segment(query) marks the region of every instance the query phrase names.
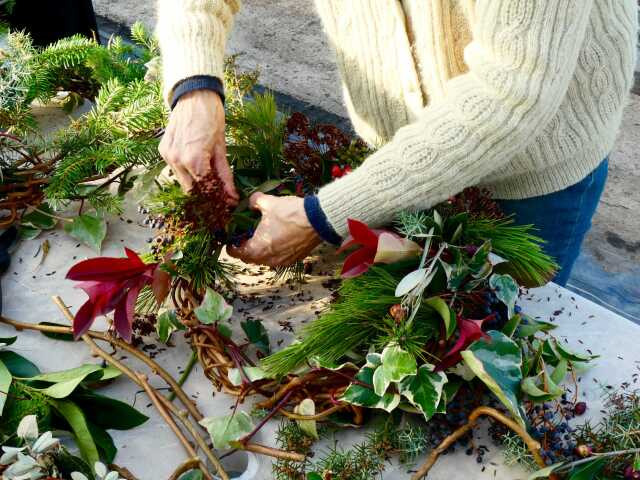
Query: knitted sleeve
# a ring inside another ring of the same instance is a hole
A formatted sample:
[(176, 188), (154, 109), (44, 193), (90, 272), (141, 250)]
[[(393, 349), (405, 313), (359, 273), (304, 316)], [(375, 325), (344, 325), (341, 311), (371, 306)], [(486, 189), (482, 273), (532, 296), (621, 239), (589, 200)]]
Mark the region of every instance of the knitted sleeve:
[[(553, 118), (566, 94), (575, 70), (594, 0), (477, 0), (474, 41), (465, 49), (465, 61), (470, 71), (447, 82), (445, 98), (426, 107), (415, 122), (398, 130), (391, 141), (367, 159), (358, 169), (321, 189), (318, 195), (321, 207), (336, 232), (343, 237), (347, 232), (347, 218), (355, 218), (374, 226), (390, 222), (399, 211), (406, 209), (426, 209), (469, 186), (476, 185), (487, 175), (500, 169), (512, 155), (527, 146)], [(522, 165), (523, 172), (532, 169), (527, 165)]]
[(224, 51), (227, 37), (233, 23), (233, 17), (240, 7), (240, 0), (158, 0), (158, 19), (156, 29), (162, 55), (165, 99), (170, 102), (174, 86), (181, 80), (202, 74), (223, 79), (224, 61)]

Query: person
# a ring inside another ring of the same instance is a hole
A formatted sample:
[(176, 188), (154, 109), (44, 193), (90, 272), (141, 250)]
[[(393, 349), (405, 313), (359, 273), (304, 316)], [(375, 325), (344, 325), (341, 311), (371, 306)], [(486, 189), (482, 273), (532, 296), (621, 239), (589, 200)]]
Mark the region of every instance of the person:
[[(429, 208), (469, 186), (485, 187), (520, 224), (536, 224), (549, 252), (561, 267), (555, 282), (565, 285), (598, 203), (607, 176), (608, 156), (614, 143), (633, 78), (636, 51), (637, 9), (636, 0), (316, 0), (316, 7), (336, 53), (343, 84), (344, 98), (354, 128), (367, 143), (379, 147), (357, 170), (321, 188), (316, 196), (278, 198), (263, 194), (253, 194), (249, 203), (263, 215), (252, 239), (228, 252), (247, 262), (284, 266), (304, 257), (322, 241), (338, 245), (348, 234), (347, 219), (354, 218), (373, 226), (387, 224), (402, 210)], [(165, 95), (173, 110), (159, 150), (185, 189), (215, 168), (232, 199), (238, 197), (226, 158), (224, 130), (223, 51), (240, 0), (160, 0), (157, 30), (163, 57)]]

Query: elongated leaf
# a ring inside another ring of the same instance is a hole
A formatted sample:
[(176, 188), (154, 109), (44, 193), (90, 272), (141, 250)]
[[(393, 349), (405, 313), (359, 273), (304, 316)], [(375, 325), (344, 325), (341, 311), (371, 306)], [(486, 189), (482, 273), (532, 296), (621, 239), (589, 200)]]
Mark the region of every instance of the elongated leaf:
[(13, 336), (15, 337), (7, 337), (1, 338), (0, 336), (0, 349), (9, 346), (13, 344), (17, 341), (17, 336)]
[(194, 309), (194, 313), (200, 322), (204, 324), (212, 324), (215, 322), (222, 322), (227, 320), (231, 317), (233, 310), (232, 308), (219, 293), (210, 288), (207, 288), (204, 299), (203, 299), (201, 305)]
[(438, 297), (431, 297), (423, 302), (428, 305), (435, 310), (436, 310), (443, 320), (445, 326), (446, 338), (449, 339), (453, 334), (456, 330), (457, 326), (456, 315), (454, 311), (450, 309), (446, 302), (442, 298)]
[(517, 344), (501, 332), (493, 331), (488, 332), (490, 339), (477, 341), (461, 354), (467, 366), (478, 376), (506, 407), (516, 421), (524, 426), (524, 421), (520, 411), (518, 399), (522, 377), (521, 367), (522, 363), (521, 351)]
[(518, 314), (514, 314), (505, 325), (502, 329), (502, 332), (507, 336), (512, 338), (514, 336), (515, 332), (522, 321), (522, 317)]
[(68, 400), (55, 400), (51, 399), (50, 403), (53, 407), (68, 423), (74, 435), (76, 443), (81, 453), (83, 459), (90, 465), (95, 465), (99, 460), (99, 456), (96, 444), (92, 436), (83, 413), (81, 409), (74, 403)]
[(554, 370), (550, 377), (552, 381), (556, 384), (562, 383), (566, 376), (568, 372), (568, 362), (563, 359), (558, 364)]
[(443, 394), (443, 388), (447, 381), (447, 375), (443, 372), (434, 372), (434, 365), (424, 364), (417, 371), (416, 375), (409, 376), (402, 380), (399, 387), (400, 394), (409, 400), (410, 403), (421, 411), (427, 421), (436, 413)]
[(378, 408), (390, 412), (396, 408), (400, 402), (400, 395), (396, 393), (386, 393), (382, 396), (377, 396), (373, 389), (373, 377), (374, 369), (369, 366), (364, 366), (358, 373), (355, 378), (361, 383), (352, 383), (345, 391), (343, 395), (342, 400), (355, 405), (371, 408)]
[(398, 284), (395, 291), (395, 297), (401, 297), (405, 295), (418, 286), (425, 276), (427, 272), (427, 268), (420, 268), (406, 275)]
[(254, 428), (250, 417), (246, 412), (238, 411), (234, 415), (218, 417), (211, 417), (205, 418), (198, 423), (206, 428), (211, 438), (216, 449), (226, 449), (230, 447), (233, 442), (237, 442), (243, 437), (250, 433)]
[(52, 383), (54, 384), (44, 388), (36, 388), (42, 393), (50, 397), (59, 399), (64, 398), (71, 394), (81, 382), (92, 374), (104, 370), (98, 365), (83, 365), (83, 366), (68, 370), (57, 372), (41, 374), (30, 378), (31, 381), (40, 381)]
[(249, 341), (254, 344), (259, 351), (266, 355), (270, 354), (270, 344), (268, 334), (265, 327), (260, 320), (248, 320), (241, 322), (241, 326)]
[(104, 429), (127, 430), (140, 426), (148, 420), (148, 417), (137, 410), (128, 404), (119, 400), (85, 390), (85, 393), (73, 393), (72, 400), (80, 406), (85, 413), (89, 421), (93, 424)]
[(187, 472), (180, 476), (178, 480), (203, 480), (204, 476), (201, 470), (191, 470)]
[(117, 453), (117, 449), (111, 436), (106, 430), (90, 422), (87, 422), (88, 429), (95, 443), (102, 460), (108, 464), (112, 463)]
[(570, 361), (577, 362), (586, 362), (590, 361), (599, 357), (598, 355), (592, 355), (576, 353), (567, 347), (557, 340), (552, 340), (551, 345), (555, 352), (558, 354), (558, 358), (562, 359), (563, 358)]
[(527, 338), (532, 336), (539, 332), (547, 332), (557, 328), (557, 325), (548, 322), (538, 321), (531, 318), (527, 316), (523, 316), (522, 321), (518, 327), (516, 332), (516, 336), (520, 338)]
[(539, 470), (531, 474), (528, 478), (528, 480), (535, 480), (541, 478), (548, 478), (553, 472), (559, 468), (564, 465), (564, 462), (560, 462), (555, 464)]
[(229, 381), (235, 386), (239, 386), (242, 385), (244, 377), (242, 373), (252, 382), (264, 379), (270, 377), (262, 368), (258, 367), (243, 367), (242, 372), (237, 368), (229, 369), (228, 374)]
[(37, 366), (24, 357), (12, 351), (0, 351), (0, 362), (4, 363), (5, 367), (8, 369), (12, 376), (22, 378), (28, 378), (39, 374), (40, 372)]
[(5, 404), (8, 397), (8, 393), (12, 382), (12, 376), (10, 372), (3, 362), (0, 359), (0, 414), (1, 416)]
[(539, 402), (550, 400), (561, 396), (564, 390), (557, 386), (546, 373), (546, 370), (534, 377), (528, 377), (524, 379), (521, 386), (523, 391), (528, 395), (531, 400)]
[(105, 220), (89, 214), (85, 214), (77, 217), (70, 223), (66, 223), (64, 228), (67, 233), (74, 238), (90, 247), (99, 253), (101, 249), (102, 242), (106, 236), (107, 228)]
[(567, 480), (593, 480), (603, 469), (607, 462), (607, 458), (595, 458), (594, 460), (573, 470)]
[(510, 318), (514, 315), (515, 305), (519, 291), (518, 286), (514, 279), (509, 275), (505, 275), (493, 274), (490, 279), (490, 286), (498, 299), (508, 307), (508, 318)]

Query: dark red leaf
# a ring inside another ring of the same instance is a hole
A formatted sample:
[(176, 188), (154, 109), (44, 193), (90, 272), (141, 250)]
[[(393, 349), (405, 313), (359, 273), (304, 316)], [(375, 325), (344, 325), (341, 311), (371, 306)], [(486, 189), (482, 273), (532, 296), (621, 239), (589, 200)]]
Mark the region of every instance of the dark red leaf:
[(170, 289), (171, 277), (168, 273), (160, 268), (156, 268), (153, 274), (152, 289), (155, 298), (158, 305), (162, 304), (166, 298), (168, 294)]
[(365, 223), (352, 219), (348, 219), (348, 226), (350, 234), (357, 243), (375, 250), (377, 246), (378, 237), (381, 232), (380, 230), (371, 230)]
[(481, 328), (484, 322), (496, 316), (493, 314), (481, 320), (459, 319), (458, 323), (459, 327), (459, 336), (456, 342), (446, 355), (443, 358), (440, 364), (436, 367), (436, 371), (440, 371), (445, 370), (459, 363), (462, 359), (460, 352), (464, 350), (475, 341), (486, 335)]
[(366, 247), (362, 247), (349, 255), (345, 260), (341, 274), (343, 278), (353, 278), (366, 272), (373, 263), (376, 254), (375, 249), (371, 249)]
[(94, 314), (93, 316), (94, 307), (93, 303), (88, 299), (80, 308), (76, 313), (73, 323), (73, 329), (74, 339), (77, 340), (89, 329), (95, 318)]

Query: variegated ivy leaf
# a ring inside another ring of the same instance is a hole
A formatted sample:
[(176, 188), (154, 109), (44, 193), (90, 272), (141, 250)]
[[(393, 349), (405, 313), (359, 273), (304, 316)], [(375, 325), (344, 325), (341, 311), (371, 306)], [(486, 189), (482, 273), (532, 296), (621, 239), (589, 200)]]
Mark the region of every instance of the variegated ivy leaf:
[(518, 297), (519, 289), (517, 284), (513, 278), (507, 274), (503, 275), (495, 274), (490, 277), (489, 285), (498, 299), (508, 307), (508, 318), (510, 319), (514, 314), (515, 304)]
[(396, 408), (400, 402), (400, 395), (397, 393), (386, 393), (381, 396), (377, 395), (373, 389), (373, 375), (374, 369), (369, 366), (364, 366), (358, 373), (355, 378), (360, 383), (352, 383), (345, 391), (343, 395), (342, 400), (352, 404), (369, 408), (378, 408), (390, 412)]
[(434, 372), (434, 366), (429, 364), (424, 364), (418, 369), (416, 374), (406, 377), (400, 382), (399, 391), (410, 403), (421, 411), (427, 421), (437, 412), (438, 406), (442, 398), (443, 388), (447, 381), (447, 375), (443, 372)]
[[(294, 409), (294, 413), (300, 415), (311, 416), (315, 415), (315, 403), (310, 397), (301, 401)], [(316, 426), (316, 420), (296, 420), (296, 422), (304, 433), (313, 438), (319, 439)]]
[(204, 324), (212, 324), (216, 322), (223, 322), (231, 318), (233, 309), (219, 293), (210, 288), (207, 288), (205, 296), (200, 305), (194, 309), (194, 312), (199, 321)]
[(396, 344), (390, 344), (383, 350), (381, 358), (382, 364), (374, 371), (373, 380), (374, 390), (377, 395), (382, 396), (392, 382), (399, 382), (408, 376), (416, 374), (417, 367), (416, 358)]
[(262, 368), (258, 367), (243, 367), (242, 372), (237, 368), (229, 369), (228, 374), (228, 380), (235, 386), (241, 386), (245, 377), (250, 381), (253, 382), (267, 378), (269, 378), (269, 376)]
[(232, 415), (217, 417), (206, 417), (199, 422), (208, 432), (216, 449), (226, 449), (231, 447), (233, 442), (237, 442), (252, 431), (254, 427), (250, 417), (246, 412), (239, 411)]
[(510, 338), (498, 331), (490, 331), (488, 340), (482, 339), (477, 341), (470, 346), (468, 350), (461, 352), (461, 356), (466, 364), (487, 386), (505, 406), (517, 422), (524, 426), (524, 421), (520, 411), (518, 399), (522, 377), (522, 355), (519, 346)]

